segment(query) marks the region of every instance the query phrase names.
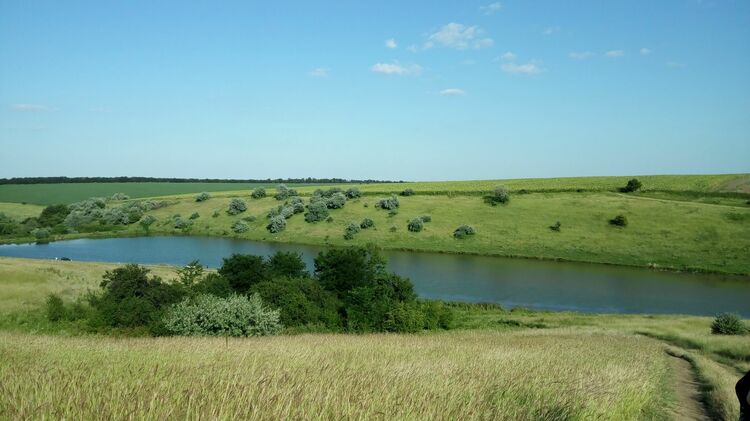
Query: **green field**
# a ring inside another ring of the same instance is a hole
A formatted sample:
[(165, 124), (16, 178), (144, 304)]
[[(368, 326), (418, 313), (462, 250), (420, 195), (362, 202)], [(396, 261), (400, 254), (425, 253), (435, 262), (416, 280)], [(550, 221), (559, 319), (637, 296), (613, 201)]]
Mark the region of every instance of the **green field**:
[[(735, 196), (711, 196), (724, 187), (742, 186), (748, 175), (734, 176), (665, 176), (643, 177), (644, 190), (633, 195), (614, 192), (614, 186), (623, 185), (627, 177), (603, 177), (564, 179), (506, 181), (508, 186), (542, 190), (564, 189), (541, 193), (513, 193), (510, 204), (489, 207), (476, 192), (495, 185), (496, 181), (360, 186), (366, 195), (359, 199), (349, 200), (343, 208), (330, 210), (332, 222), (306, 223), (302, 214), (291, 216), (284, 231), (272, 235), (266, 228), (268, 211), (282, 203), (270, 197), (258, 200), (250, 199), (250, 190), (214, 193), (212, 199), (196, 203), (194, 194), (166, 196), (171, 205), (148, 212), (158, 220), (148, 230), (149, 235), (210, 235), (279, 242), (289, 242), (319, 245), (361, 245), (373, 243), (387, 249), (395, 249), (568, 260), (683, 270), (744, 274), (750, 274), (750, 206), (735, 190)], [(412, 185), (418, 193), (414, 196), (400, 197), (400, 207), (396, 216), (374, 207), (381, 188), (400, 189)], [(130, 236), (148, 234), (138, 223), (126, 226), (101, 226), (102, 232), (56, 235), (55, 239), (89, 236)], [(19, 218), (30, 216), (41, 208), (0, 202), (0, 211)], [(363, 230), (350, 241), (343, 238), (345, 227), (369, 217), (376, 223), (373, 229)], [(239, 197), (247, 202), (248, 211), (231, 217), (225, 212), (232, 197)], [(422, 232), (414, 233), (407, 230), (408, 220), (425, 214), (433, 216)], [(464, 223), (476, 227), (476, 235), (462, 240), (453, 239), (453, 230)], [(199, 216), (188, 230), (175, 229), (173, 223), (175, 214), (185, 219), (196, 212)], [(247, 232), (235, 234), (230, 227), (237, 219), (255, 217)], [(607, 222), (617, 215), (625, 215), (630, 223), (626, 228), (614, 227)], [(31, 239), (5, 236), (0, 242), (27, 241)], [(303, 195), (310, 195), (315, 186), (298, 188)], [(548, 228), (559, 221), (562, 227), (558, 233)], [(438, 194), (434, 192), (450, 190), (454, 193)], [(123, 202), (111, 202), (109, 206), (119, 206)], [(580, 193), (571, 187), (584, 187)], [(436, 194), (420, 194), (421, 190)]]
[[(9, 418), (124, 418), (145, 419), (184, 418), (342, 418), (411, 419), (415, 418), (508, 419), (683, 419), (680, 412), (686, 404), (677, 376), (697, 374), (709, 416), (730, 421), (738, 417), (732, 386), (743, 370), (750, 369), (750, 336), (711, 336), (709, 318), (684, 316), (602, 315), (506, 310), (493, 306), (457, 304), (456, 330), (408, 335), (386, 334), (355, 335), (335, 334), (312, 334), (240, 339), (182, 338), (120, 338), (84, 335), (70, 322), (49, 323), (39, 311), (48, 293), (59, 293), (67, 302), (96, 286), (109, 264), (0, 258), (0, 414)], [(175, 268), (152, 265), (153, 271), (167, 279), (175, 278)], [(678, 361), (690, 360), (688, 373), (680, 372)]]
[(109, 197), (116, 193), (124, 193), (133, 198), (174, 195), (200, 192), (205, 191), (209, 192), (250, 190), (258, 186), (271, 187), (275, 184), (253, 183), (179, 183), (157, 182), (146, 182), (142, 183), (80, 183), (0, 185), (0, 202), (30, 203), (43, 205), (56, 204), (67, 204), (93, 197)]

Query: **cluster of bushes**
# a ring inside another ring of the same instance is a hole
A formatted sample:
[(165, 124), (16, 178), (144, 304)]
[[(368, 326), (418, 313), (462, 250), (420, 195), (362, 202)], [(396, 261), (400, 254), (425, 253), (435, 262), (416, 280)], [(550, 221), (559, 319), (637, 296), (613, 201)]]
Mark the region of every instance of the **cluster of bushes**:
[(276, 200), (285, 200), (293, 196), (298, 196), (298, 192), (294, 189), (290, 189), (284, 184), (279, 184), (276, 188), (276, 195), (274, 196)]
[(420, 232), (424, 229), (424, 224), (432, 221), (431, 215), (426, 214), (419, 217), (409, 220), (407, 225), (407, 229), (411, 232)]
[(165, 282), (142, 266), (131, 264), (106, 272), (97, 292), (90, 292), (75, 303), (66, 306), (58, 296), (50, 296), (45, 307), (46, 316), (50, 321), (81, 320), (92, 331), (160, 335), (246, 336), (276, 334), (284, 328), (309, 331), (390, 332), (414, 332), (426, 329), (448, 329), (454, 317), (449, 307), (440, 302), (418, 301), (410, 280), (385, 271), (385, 260), (372, 248), (341, 248), (321, 253), (315, 258), (315, 273), (308, 273), (300, 254), (279, 251), (269, 258), (251, 255), (236, 254), (224, 259), (219, 271), (207, 273), (196, 260), (179, 270), (174, 282)]
[(254, 199), (258, 199), (265, 198), (266, 196), (266, 192), (264, 188), (260, 187), (258, 187), (252, 191), (251, 196)]
[(493, 189), (490, 195), (485, 196), (485, 201), (493, 206), (500, 204), (506, 204), (510, 202), (510, 194), (508, 190), (505, 186), (499, 185)]
[(361, 191), (357, 188), (355, 187), (351, 187), (344, 192), (345, 196), (349, 199), (356, 199), (361, 197), (362, 195)]
[(196, 196), (195, 201), (198, 202), (202, 202), (207, 201), (211, 197), (209, 193), (205, 192), (202, 192)]
[(359, 233), (361, 229), (360, 225), (359, 225), (355, 223), (351, 223), (346, 226), (344, 234), (344, 239), (349, 240), (353, 239), (355, 234)]
[(110, 200), (116, 201), (120, 201), (129, 200), (130, 198), (131, 197), (124, 193), (115, 193), (111, 196)]
[(247, 205), (245, 201), (241, 199), (237, 198), (232, 198), (228, 206), (227, 213), (230, 215), (236, 215), (246, 211), (247, 209)]
[(387, 198), (383, 198), (379, 199), (376, 203), (376, 208), (385, 209), (385, 210), (394, 211), (398, 208), (400, 204), (397, 196), (393, 195)]
[(625, 187), (621, 187), (618, 191), (625, 193), (629, 193), (634, 192), (642, 188), (642, 184), (638, 179), (634, 178), (628, 181)]
[(399, 194), (402, 196), (406, 196), (404, 197), (416, 195), (414, 190), (410, 188), (406, 188)]
[(476, 231), (475, 230), (472, 226), (468, 225), (462, 225), (460, 226), (454, 230), (453, 234), (454, 238), (461, 239), (474, 235)]

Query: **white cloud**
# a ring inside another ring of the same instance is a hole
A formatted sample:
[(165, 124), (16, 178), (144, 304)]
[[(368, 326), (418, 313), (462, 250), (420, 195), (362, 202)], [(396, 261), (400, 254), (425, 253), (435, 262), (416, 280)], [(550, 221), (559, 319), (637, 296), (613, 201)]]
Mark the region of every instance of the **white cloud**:
[(540, 73), (544, 71), (536, 63), (531, 62), (524, 64), (518, 64), (511, 62), (509, 63), (505, 63), (500, 66), (502, 70), (507, 73), (525, 75), (535, 75)]
[(418, 51), (418, 47), (415, 45), (413, 44), (408, 47), (407, 48), (408, 51), (415, 53)]
[(309, 75), (313, 77), (327, 77), (328, 75), (329, 69), (320, 67), (316, 68), (309, 72)]
[(502, 10), (502, 5), (500, 2), (496, 2), (484, 6), (480, 6), (479, 10), (485, 15), (491, 15), (501, 10)]
[(577, 60), (584, 60), (594, 56), (594, 53), (589, 51), (583, 51), (581, 52), (572, 52), (568, 54), (569, 58)]
[(465, 91), (461, 89), (457, 88), (448, 88), (439, 92), (440, 95), (445, 96), (457, 96), (464, 95)]
[(509, 51), (509, 52), (504, 53), (501, 57), (502, 60), (510, 61), (514, 61), (517, 57), (516, 54), (513, 53)]
[(21, 103), (19, 104), (15, 104), (11, 105), (11, 108), (16, 111), (27, 112), (39, 112), (48, 111), (50, 108), (44, 105), (35, 104)]
[(482, 37), (483, 31), (477, 26), (467, 26), (457, 23), (449, 23), (433, 34), (429, 35), (428, 40), (425, 44), (425, 48), (431, 48), (437, 44), (447, 47), (461, 50), (471, 48), (478, 49), (492, 46), (495, 42), (490, 38), (486, 37)]
[(385, 41), (385, 47), (390, 49), (394, 49), (397, 48), (397, 44), (395, 39), (392, 38)]
[(380, 73), (390, 75), (417, 75), (421, 72), (422, 68), (418, 65), (415, 64), (403, 66), (397, 62), (392, 63), (377, 63), (370, 67), (371, 71), (376, 73)]
[(650, 55), (653, 51), (650, 49), (645, 47), (640, 49), (640, 54), (643, 55)]
[(558, 26), (552, 26), (554, 27), (549, 27), (545, 28), (542, 34), (548, 36), (553, 34), (559, 32), (561, 28)]
[(608, 51), (604, 54), (606, 57), (613, 58), (618, 58), (624, 56), (625, 54), (623, 50), (611, 50), (609, 51)]

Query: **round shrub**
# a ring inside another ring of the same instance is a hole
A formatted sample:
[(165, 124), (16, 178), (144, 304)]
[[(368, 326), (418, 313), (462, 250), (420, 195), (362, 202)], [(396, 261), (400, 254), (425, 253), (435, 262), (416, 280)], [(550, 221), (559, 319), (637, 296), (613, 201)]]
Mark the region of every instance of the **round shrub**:
[(266, 192), (264, 188), (260, 187), (258, 187), (252, 191), (251, 196), (254, 199), (260, 199), (266, 197)]
[(355, 234), (359, 232), (360, 230), (360, 226), (356, 224), (352, 223), (345, 228), (344, 239), (349, 240), (353, 239)]
[(210, 194), (206, 192), (202, 192), (196, 196), (195, 201), (198, 202), (202, 202), (207, 200), (210, 199)]
[(430, 214), (426, 214), (421, 216), (420, 217), (421, 221), (427, 223), (432, 221), (432, 218)]
[(237, 220), (232, 224), (231, 229), (236, 233), (243, 233), (249, 230), (249, 225), (243, 220)]
[(628, 221), (626, 217), (623, 215), (617, 215), (617, 216), (609, 221), (609, 224), (615, 226), (621, 227), (625, 227), (628, 225)]
[(409, 231), (414, 232), (419, 232), (423, 230), (424, 224), (421, 218), (413, 218), (413, 219), (409, 221), (407, 227)]
[(367, 229), (373, 227), (374, 227), (374, 222), (372, 219), (368, 218), (364, 218), (360, 224), (360, 227), (363, 229)]
[(468, 236), (473, 235), (475, 234), (475, 230), (472, 226), (466, 225), (462, 225), (455, 229), (453, 234), (454, 238), (461, 239), (462, 239)]
[(352, 187), (348, 189), (347, 189), (345, 193), (345, 196), (350, 199), (353, 199), (361, 197), (362, 195), (361, 191), (357, 188), (356, 187)]
[(406, 196), (404, 197), (416, 195), (414, 190), (410, 188), (406, 188), (399, 194), (402, 196)]
[(509, 192), (506, 187), (502, 185), (499, 185), (495, 187), (490, 195), (485, 198), (490, 204), (494, 206), (500, 204), (507, 204), (510, 200), (510, 196)]
[(236, 215), (243, 212), (247, 210), (247, 206), (244, 200), (238, 198), (234, 198), (230, 201), (227, 213), (231, 215)]
[(279, 311), (267, 308), (258, 294), (254, 294), (249, 297), (242, 295), (233, 295), (227, 298), (223, 298), (212, 295), (204, 294), (192, 299), (187, 299), (169, 308), (162, 320), (167, 331), (175, 335), (194, 336), (256, 336), (273, 335), (279, 333), (282, 328)]
[(326, 206), (330, 209), (338, 209), (343, 208), (346, 202), (346, 196), (340, 192), (336, 192), (330, 197), (326, 199)]
[(146, 215), (141, 219), (139, 223), (144, 230), (148, 231), (148, 230), (152, 224), (156, 222), (156, 218), (154, 216), (150, 215)]
[(715, 318), (711, 326), (711, 330), (712, 334), (733, 335), (740, 335), (747, 332), (747, 328), (742, 321), (742, 320), (737, 314), (729, 313), (722, 313)]
[(272, 233), (277, 233), (283, 231), (286, 227), (286, 220), (282, 215), (278, 215), (271, 218), (269, 222), (266, 227), (267, 230)]
[(302, 199), (298, 196), (294, 196), (288, 201), (287, 205), (292, 208), (293, 212), (293, 214), (303, 213), (305, 209), (304, 203)]
[(38, 229), (34, 229), (31, 233), (33, 235), (37, 242), (43, 242), (48, 241), (48, 240), (50, 236), (50, 230), (47, 228), (36, 228)]
[(550, 230), (557, 232), (559, 232), (561, 229), (561, 225), (560, 221), (557, 221), (556, 223), (550, 226), (549, 225)]
[(176, 229), (185, 230), (189, 229), (192, 225), (193, 224), (192, 220), (186, 220), (180, 217), (175, 217), (173, 223), (173, 227)]
[(326, 220), (329, 216), (329, 212), (325, 202), (326, 201), (320, 200), (311, 201), (310, 203), (308, 206), (308, 211), (305, 215), (305, 221), (310, 223), (322, 221)]
[(383, 198), (379, 199), (376, 203), (376, 207), (379, 208), (389, 210), (394, 210), (398, 208), (400, 204), (398, 198), (394, 195), (392, 195), (388, 198)]
[(194, 220), (200, 218), (200, 214), (198, 212), (194, 212), (189, 218), (190, 220)]
[(294, 189), (290, 189), (284, 184), (279, 184), (276, 188), (276, 194), (274, 197), (278, 200), (285, 200), (293, 196), (298, 196), (298, 192)]

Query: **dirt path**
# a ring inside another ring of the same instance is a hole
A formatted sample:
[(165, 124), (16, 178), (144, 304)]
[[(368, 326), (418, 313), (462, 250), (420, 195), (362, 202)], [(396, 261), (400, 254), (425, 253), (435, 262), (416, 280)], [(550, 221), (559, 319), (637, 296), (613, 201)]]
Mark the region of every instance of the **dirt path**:
[(676, 395), (676, 405), (674, 411), (674, 420), (710, 420), (701, 401), (699, 386), (691, 365), (688, 361), (675, 356), (671, 357), (674, 376), (673, 379), (673, 385)]

